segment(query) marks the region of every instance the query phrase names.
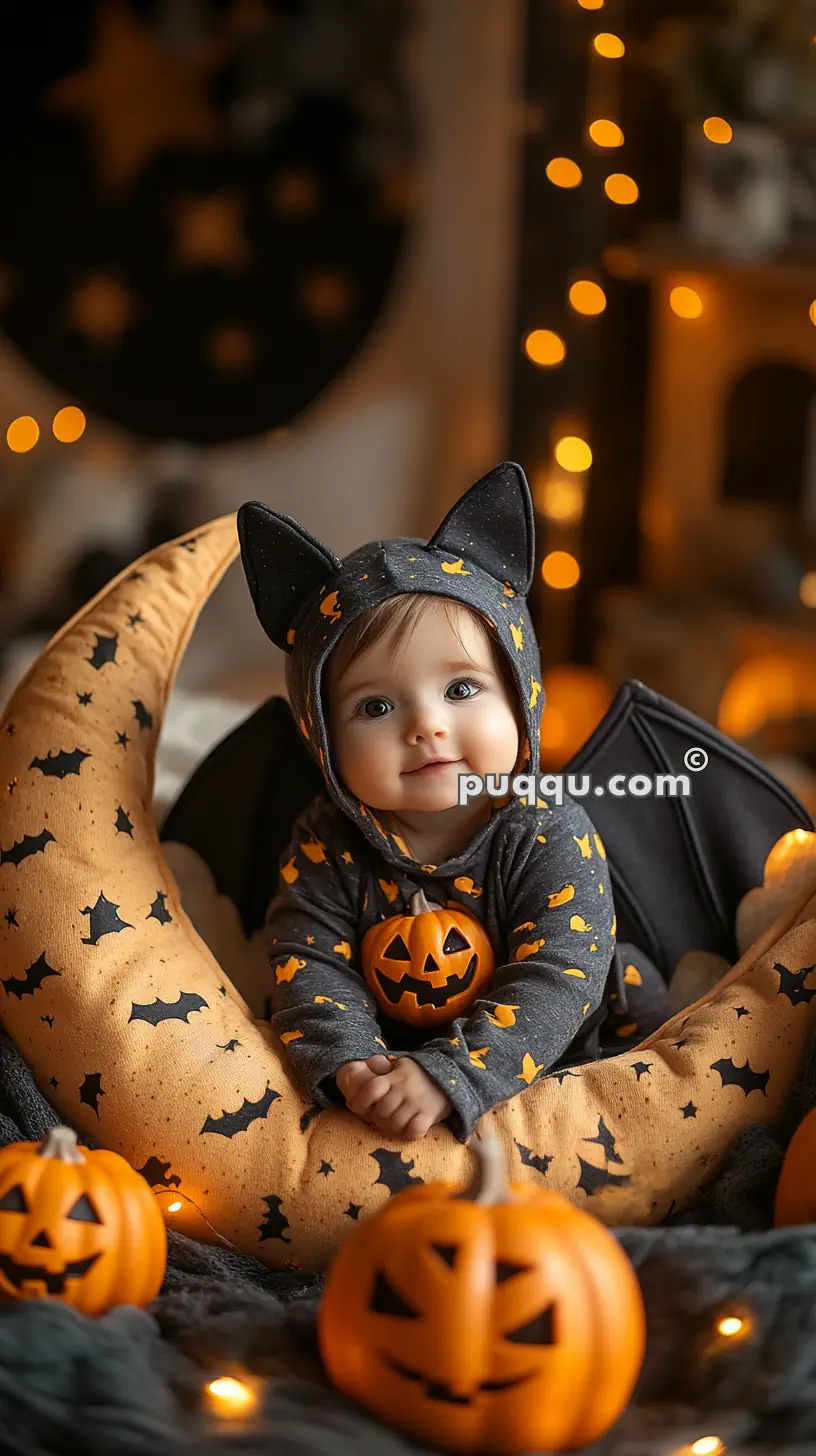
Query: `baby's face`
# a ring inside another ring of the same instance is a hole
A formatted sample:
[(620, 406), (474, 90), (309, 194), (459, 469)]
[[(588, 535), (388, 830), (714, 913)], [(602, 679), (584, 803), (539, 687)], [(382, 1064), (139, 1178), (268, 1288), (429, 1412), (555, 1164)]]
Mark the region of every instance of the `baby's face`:
[[(331, 691), (329, 726), (334, 764), (350, 792), (373, 809), (437, 812), (457, 805), (459, 773), (512, 773), (518, 756), (519, 736), (512, 703), (492, 655), (491, 646), (474, 618), (464, 609), (455, 608), (456, 633), (443, 604), (433, 602), (419, 618), (407, 639), (396, 650), (389, 633), (352, 661)], [(445, 760), (424, 769), (431, 760)]]

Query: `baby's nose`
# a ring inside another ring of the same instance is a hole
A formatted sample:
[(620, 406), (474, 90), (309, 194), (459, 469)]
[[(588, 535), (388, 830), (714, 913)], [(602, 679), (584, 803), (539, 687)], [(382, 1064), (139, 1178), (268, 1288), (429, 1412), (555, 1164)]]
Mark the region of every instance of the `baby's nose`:
[(413, 741), (418, 737), (442, 737), (447, 736), (447, 724), (444, 708), (438, 705), (416, 705), (411, 715), (408, 732), (409, 740)]

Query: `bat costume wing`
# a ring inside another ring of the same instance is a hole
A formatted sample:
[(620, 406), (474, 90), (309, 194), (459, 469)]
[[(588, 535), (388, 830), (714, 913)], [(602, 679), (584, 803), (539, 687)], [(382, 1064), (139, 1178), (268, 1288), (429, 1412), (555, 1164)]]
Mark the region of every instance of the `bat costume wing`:
[[(761, 762), (708, 723), (634, 679), (623, 684), (593, 734), (562, 771), (566, 775), (592, 775), (592, 790), (581, 800), (605, 844), (615, 897), (618, 940), (633, 942), (649, 954), (668, 981), (686, 951), (703, 950), (720, 954), (733, 963), (738, 957), (734, 922), (740, 900), (751, 888), (762, 883), (766, 858), (778, 838), (795, 828), (814, 829), (813, 821), (796, 797)], [(615, 774), (628, 780), (635, 775), (686, 775), (691, 794), (614, 797), (605, 787)], [(706, 766), (696, 771), (685, 766), (685, 755), (695, 749), (705, 750)]]
[[(735, 917), (739, 902), (749, 889), (762, 883), (766, 857), (781, 835), (798, 827), (813, 830), (813, 821), (797, 799), (763, 764), (708, 723), (636, 680), (621, 685), (608, 711), (586, 743), (562, 770), (564, 775), (591, 775), (592, 789), (582, 802), (605, 844), (616, 902), (618, 939), (642, 947), (669, 981), (681, 957), (690, 950), (707, 950), (736, 961)], [(218, 889), (235, 903), (248, 936), (262, 924), (277, 883), (278, 862), (297, 816), (326, 785), (302, 741), (285, 698), (270, 698), (216, 746), (194, 773), (165, 820), (160, 838), (187, 844), (209, 865)], [(616, 796), (605, 789), (615, 774), (627, 781), (635, 775), (686, 775), (691, 795)], [(691, 749), (703, 749), (708, 758), (704, 770), (687, 770), (683, 756)]]

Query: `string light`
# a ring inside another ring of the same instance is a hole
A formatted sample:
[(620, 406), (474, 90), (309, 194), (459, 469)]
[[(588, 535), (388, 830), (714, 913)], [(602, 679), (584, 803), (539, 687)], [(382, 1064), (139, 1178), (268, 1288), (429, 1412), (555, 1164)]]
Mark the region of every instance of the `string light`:
[(610, 119), (595, 119), (588, 127), (589, 135), (596, 145), (606, 148), (622, 146), (624, 142), (624, 133), (618, 124)]
[(678, 317), (685, 319), (695, 319), (701, 316), (703, 309), (702, 299), (697, 291), (687, 286), (677, 286), (672, 289), (669, 296), (669, 303), (672, 310)]
[(56, 439), (62, 443), (74, 443), (80, 439), (86, 428), (86, 419), (82, 410), (74, 406), (66, 406), (58, 411), (54, 417), (52, 424), (53, 433)]
[(530, 332), (526, 337), (524, 343), (524, 349), (529, 359), (534, 363), (543, 367), (552, 367), (561, 363), (565, 356), (565, 346), (562, 338), (556, 333), (550, 330), (537, 329)]
[(808, 310), (810, 319), (813, 324), (816, 325), (816, 298), (811, 303)]
[(570, 288), (568, 297), (571, 305), (576, 312), (590, 316), (597, 315), (603, 312), (606, 306), (606, 295), (600, 285), (589, 280), (578, 280)]
[(694, 1456), (720, 1456), (725, 1449), (723, 1441), (718, 1436), (705, 1436), (695, 1441), (691, 1446), (691, 1451)]
[(717, 1328), (718, 1332), (725, 1337), (730, 1338), (744, 1331), (745, 1327), (745, 1322), (741, 1317), (735, 1316), (727, 1316), (718, 1321)]
[(731, 125), (723, 117), (713, 116), (705, 119), (702, 126), (704, 134), (709, 141), (718, 144), (727, 144), (732, 140), (733, 132)]
[(255, 1410), (258, 1402), (257, 1392), (244, 1381), (231, 1376), (222, 1376), (214, 1379), (206, 1385), (205, 1392), (210, 1405), (222, 1419), (232, 1419), (245, 1417)]
[(183, 1206), (181, 1200), (177, 1200), (172, 1203), (168, 1205), (167, 1212), (170, 1213), (174, 1213), (180, 1211)]
[(580, 7), (586, 10), (597, 10), (602, 9), (605, 2), (605, 0), (576, 0)]
[(593, 460), (591, 448), (583, 438), (576, 436), (569, 435), (559, 438), (554, 447), (554, 455), (557, 462), (563, 469), (576, 473), (582, 473), (589, 469)]
[(13, 420), (8, 427), (6, 434), (8, 447), (15, 453), (27, 453), (37, 444), (40, 434), (40, 427), (32, 416), (21, 416)]
[(583, 174), (578, 164), (567, 157), (555, 157), (550, 160), (545, 170), (547, 178), (554, 185), (562, 188), (571, 189), (581, 184)]
[(601, 32), (594, 37), (593, 44), (595, 51), (604, 58), (611, 59), (621, 58), (625, 53), (625, 44), (620, 37), (612, 33)]
[(580, 568), (577, 560), (571, 553), (561, 550), (555, 550), (548, 553), (542, 562), (541, 571), (542, 579), (547, 586), (558, 590), (569, 589), (576, 585), (580, 577)]
[(622, 205), (629, 205), (635, 203), (639, 196), (639, 187), (632, 177), (624, 173), (612, 173), (606, 179), (604, 185), (605, 192), (612, 202)]
[(571, 478), (554, 476), (540, 482), (536, 481), (534, 491), (536, 505), (542, 515), (552, 521), (564, 524), (577, 524), (582, 517), (584, 506), (584, 492), (582, 482)]

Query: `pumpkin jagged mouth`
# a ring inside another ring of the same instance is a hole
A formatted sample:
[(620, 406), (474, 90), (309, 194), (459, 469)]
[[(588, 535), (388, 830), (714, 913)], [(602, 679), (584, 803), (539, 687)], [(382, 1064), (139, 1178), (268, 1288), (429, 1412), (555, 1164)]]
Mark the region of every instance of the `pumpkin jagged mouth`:
[(41, 1266), (19, 1263), (4, 1252), (0, 1257), (0, 1274), (4, 1275), (16, 1288), (21, 1288), (24, 1282), (39, 1281), (44, 1283), (48, 1294), (58, 1294), (63, 1293), (66, 1279), (79, 1278), (86, 1274), (99, 1257), (100, 1253), (95, 1253), (84, 1259), (68, 1262), (62, 1271), (50, 1271)]
[(396, 981), (384, 977), (381, 971), (377, 971), (378, 980), (385, 995), (392, 1004), (397, 1004), (405, 994), (413, 994), (419, 1006), (430, 1004), (439, 1007), (444, 1006), (448, 1000), (463, 993), (469, 986), (473, 980), (478, 962), (477, 954), (473, 954), (465, 971), (461, 976), (450, 976), (443, 986), (434, 986), (430, 982), (407, 975)]
[[(406, 1378), (422, 1383), (425, 1387), (424, 1394), (429, 1399), (461, 1405), (469, 1405), (473, 1397), (455, 1393), (446, 1382), (432, 1381), (420, 1373), (404, 1365), (392, 1357), (385, 1355), (384, 1359), (396, 1372)], [(481, 1391), (501, 1391), (517, 1385), (530, 1378), (529, 1374), (502, 1380), (482, 1382), (478, 1388)]]

